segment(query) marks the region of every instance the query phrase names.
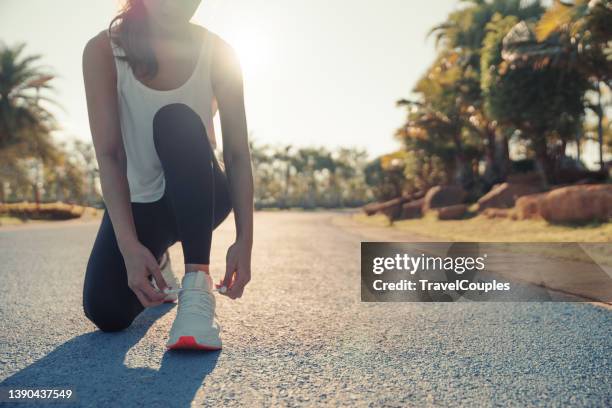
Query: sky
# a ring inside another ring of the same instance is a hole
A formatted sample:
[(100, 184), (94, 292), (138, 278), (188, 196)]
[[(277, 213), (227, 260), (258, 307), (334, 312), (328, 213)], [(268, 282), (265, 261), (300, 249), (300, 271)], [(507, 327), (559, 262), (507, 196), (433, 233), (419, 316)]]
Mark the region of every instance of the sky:
[[(428, 29), (444, 20), (457, 4), (457, 0), (430, 0), (426, 2), (405, 0), (204, 0), (193, 20), (221, 36), (235, 48), (240, 58), (244, 76), (247, 121), (251, 138), (259, 144), (364, 148), (372, 157), (396, 150), (399, 146), (392, 135), (404, 120), (405, 112), (394, 105), (396, 101), (409, 95), (413, 86), (435, 57), (434, 39), (427, 39)], [(90, 38), (107, 27), (119, 4), (118, 0), (0, 0), (0, 40), (10, 45), (25, 41), (26, 53), (42, 54), (41, 62), (58, 76), (53, 82), (56, 89), (55, 97), (64, 108), (57, 113), (62, 128), (57, 137), (91, 140), (86, 108), (81, 66), (82, 50)], [(221, 130), (217, 116), (215, 128), (220, 136)]]

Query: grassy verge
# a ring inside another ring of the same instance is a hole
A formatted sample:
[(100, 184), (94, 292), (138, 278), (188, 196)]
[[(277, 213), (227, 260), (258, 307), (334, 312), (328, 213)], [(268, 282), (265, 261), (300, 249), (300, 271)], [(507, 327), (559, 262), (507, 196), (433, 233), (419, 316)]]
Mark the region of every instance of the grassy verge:
[[(432, 216), (427, 216), (421, 219), (396, 221), (391, 225), (386, 217), (382, 215), (368, 217), (364, 214), (355, 214), (354, 220), (373, 226), (394, 228), (419, 235), (447, 241), (484, 242), (567, 242), (594, 243), (587, 246), (589, 250), (589, 256), (600, 264), (612, 265), (612, 223), (595, 223), (584, 225), (552, 225), (543, 220), (527, 220), (517, 221), (506, 219), (489, 219), (482, 216), (477, 216), (469, 219), (441, 221)], [(579, 261), (591, 261), (585, 253), (570, 246), (558, 246), (544, 247), (538, 246), (534, 247), (531, 253), (549, 257)], [(529, 247), (521, 245), (520, 252), (530, 252)], [(508, 246), (508, 250), (512, 251), (518, 247)]]
[(87, 219), (98, 218), (103, 214), (103, 210), (95, 208), (58, 202), (54, 203), (43, 203), (36, 205), (35, 203), (24, 202), (20, 203), (0, 204), (0, 226), (7, 226), (20, 225), (32, 222), (47, 222), (76, 219)]
[(13, 217), (4, 215), (0, 215), (0, 226), (5, 226), (20, 225), (25, 223), (26, 221), (16, 217)]
[[(430, 215), (420, 219), (396, 221), (392, 227), (418, 234), (453, 241), (508, 242), (612, 242), (612, 223), (596, 223), (584, 225), (552, 225), (543, 220), (527, 220), (517, 221), (506, 219), (490, 219), (480, 216), (463, 220), (456, 220), (440, 221)], [(390, 226), (389, 222), (385, 216), (379, 215), (368, 217), (363, 214), (357, 214), (353, 217), (358, 221), (377, 226)]]

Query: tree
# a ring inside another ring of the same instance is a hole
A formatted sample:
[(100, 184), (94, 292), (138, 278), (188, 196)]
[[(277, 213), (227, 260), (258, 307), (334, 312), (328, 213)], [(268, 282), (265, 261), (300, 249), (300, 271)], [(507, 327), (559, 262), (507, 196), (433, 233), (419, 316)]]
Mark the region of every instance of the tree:
[[(23, 56), (25, 44), (20, 44), (14, 47), (10, 47), (4, 44), (0, 44), (0, 164), (0, 180), (6, 180), (10, 177), (16, 177), (15, 172), (21, 171), (22, 167), (18, 164), (18, 160), (33, 157), (39, 159), (44, 163), (52, 163), (57, 161), (57, 151), (51, 138), (51, 132), (55, 127), (55, 117), (39, 102), (55, 103), (45, 92), (52, 89), (49, 83), (53, 79), (53, 75), (41, 67), (34, 65), (41, 59), (40, 55)], [(0, 181), (0, 199), (3, 199), (3, 183)]]
[(365, 168), (364, 173), (366, 182), (370, 187), (374, 189), (374, 194), (379, 201), (384, 201), (395, 198), (403, 194), (405, 179), (404, 173), (405, 165), (403, 159), (407, 153), (406, 151), (398, 151), (393, 153), (379, 157), (370, 162)]
[(536, 31), (538, 44), (529, 46), (522, 50), (524, 56), (533, 60), (539, 65), (552, 65), (568, 71), (580, 71), (591, 83), (591, 87), (596, 95), (594, 99), (587, 102), (587, 107), (598, 117), (598, 129), (599, 159), (602, 172), (604, 168), (603, 152), (604, 142), (604, 128), (605, 114), (602, 99), (603, 86), (610, 90), (612, 74), (612, 0), (577, 0), (571, 3), (556, 0), (544, 15), (536, 27)]
[(485, 98), (485, 108), (489, 116), (504, 125), (517, 129), (522, 137), (530, 142), (541, 169), (549, 182), (555, 182), (555, 167), (559, 155), (565, 155), (564, 147), (566, 142), (573, 139), (582, 122), (584, 114), (584, 95), (589, 85), (583, 74), (578, 69), (565, 69), (551, 64), (545, 65), (534, 65), (532, 60), (525, 52), (525, 47), (531, 47), (535, 42), (534, 25), (513, 17), (497, 15), (488, 26), (489, 31), (485, 39), (481, 61), (483, 75), (481, 85)]
[(371, 199), (371, 189), (365, 184), (364, 169), (366, 165), (367, 155), (364, 151), (350, 148), (343, 148), (332, 151), (322, 147), (295, 147), (291, 145), (280, 146), (258, 145), (252, 143), (251, 148), (254, 168), (255, 190), (255, 201), (258, 208), (267, 207), (288, 208), (292, 207), (313, 208), (319, 206), (328, 207), (357, 206)]
[(78, 162), (83, 171), (86, 175), (88, 179), (88, 184), (86, 196), (88, 204), (91, 204), (99, 200), (99, 196), (96, 190), (96, 181), (99, 176), (99, 169), (97, 165), (95, 150), (93, 144), (89, 142), (84, 142), (79, 140), (75, 140), (72, 148), (78, 153)]
[[(440, 50), (439, 57), (414, 89), (420, 94), (421, 110), (425, 107), (428, 111), (420, 122), (423, 130), (431, 132), (432, 119), (436, 118), (438, 132), (445, 123), (446, 131), (454, 142), (455, 148), (452, 156), (456, 162), (457, 179), (466, 187), (472, 187), (475, 177), (470, 161), (483, 154), (485, 159), (484, 190), (504, 179), (508, 169), (508, 140), (505, 132), (498, 132), (499, 128), (497, 122), (489, 118), (485, 110), (481, 84), (481, 63), (480, 59), (484, 39), (487, 33), (487, 25), (495, 15), (513, 16), (519, 19), (536, 20), (544, 10), (537, 0), (529, 3), (518, 0), (470, 0), (464, 2), (465, 6), (450, 14), (445, 22), (433, 28), (429, 33), (436, 36), (436, 46)], [(407, 126), (419, 125), (417, 121)]]
[(79, 153), (79, 149), (87, 150), (86, 146), (91, 145), (80, 141), (76, 141), (72, 143), (62, 142), (57, 144), (59, 158), (57, 163), (44, 174), (45, 199), (53, 201), (62, 201), (72, 203), (81, 203), (87, 201), (92, 198), (86, 188), (91, 183), (86, 183), (85, 180), (90, 170), (80, 155), (73, 152)]

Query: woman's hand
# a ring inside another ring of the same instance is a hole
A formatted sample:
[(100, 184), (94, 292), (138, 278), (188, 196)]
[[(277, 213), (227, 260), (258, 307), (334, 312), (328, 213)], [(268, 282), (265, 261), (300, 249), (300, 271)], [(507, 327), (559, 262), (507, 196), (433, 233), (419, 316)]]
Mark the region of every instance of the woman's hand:
[(242, 71), (237, 53), (229, 44), (219, 37), (215, 36), (214, 54), (212, 58), (211, 71), (211, 83), (218, 105), (220, 116), (223, 139), (223, 155), (225, 167), (227, 173), (232, 206), (236, 225), (236, 241), (228, 250), (226, 259), (227, 265), (225, 277), (217, 287), (225, 286), (227, 290), (224, 294), (233, 299), (241, 297), (245, 287), (251, 278), (251, 251), (253, 240), (253, 228), (254, 192), (252, 166), (245, 109)]
[(163, 298), (163, 294), (157, 294), (148, 279), (148, 274), (153, 274), (161, 290), (165, 285), (155, 258), (138, 240), (131, 207), (129, 185), (126, 175), (127, 160), (121, 133), (120, 120), (117, 92), (117, 78), (114, 57), (108, 35), (105, 29), (89, 41), (83, 52), (83, 71), (88, 113), (93, 142), (100, 171), (100, 179), (104, 199), (127, 270), (128, 284), (145, 307), (155, 305), (158, 299)]
[(224, 294), (232, 299), (241, 298), (245, 287), (249, 282), (251, 278), (251, 245), (245, 242), (237, 241), (229, 247), (226, 258), (226, 273), (224, 279), (216, 286), (218, 288), (225, 286), (227, 290)]
[(148, 248), (137, 241), (122, 251), (123, 256), (127, 271), (128, 285), (138, 298), (144, 307), (149, 307), (161, 304), (166, 296), (165, 294), (155, 290), (148, 277), (152, 274), (161, 292), (168, 287), (163, 277), (158, 262)]

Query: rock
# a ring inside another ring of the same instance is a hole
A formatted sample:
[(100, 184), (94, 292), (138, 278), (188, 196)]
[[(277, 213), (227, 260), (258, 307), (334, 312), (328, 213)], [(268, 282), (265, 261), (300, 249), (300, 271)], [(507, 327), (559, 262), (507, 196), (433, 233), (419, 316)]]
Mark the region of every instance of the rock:
[(580, 222), (599, 221), (606, 222), (612, 218), (612, 184), (593, 184), (591, 185), (581, 185), (564, 187), (556, 189), (548, 193), (541, 201), (539, 207), (541, 216), (550, 223), (567, 222)]
[(402, 209), (401, 219), (413, 219), (422, 217), (423, 211), (422, 213), (422, 208), (424, 200), (423, 198), (411, 201), (403, 204)]
[(448, 220), (461, 219), (465, 214), (467, 210), (467, 205), (463, 204), (458, 204), (456, 205), (448, 206), (435, 209), (435, 211), (439, 220)]
[(379, 211), (386, 216), (391, 220), (398, 219), (401, 214), (402, 208), (402, 198), (396, 198), (385, 203)]
[(510, 215), (511, 211), (510, 209), (488, 208), (482, 212), (482, 215), (489, 219), (502, 218), (510, 218), (511, 214)]
[(506, 182), (498, 185), (478, 200), (478, 207), (479, 211), (483, 211), (488, 208), (510, 208), (514, 206), (517, 198), (527, 195), (537, 193), (541, 191), (540, 187), (538, 186), (527, 184), (514, 184)]
[(362, 208), (365, 213), (369, 216), (379, 213), (382, 213), (388, 216), (393, 215), (397, 218), (401, 213), (401, 205), (406, 202), (410, 200), (410, 197), (403, 196), (384, 202), (380, 202), (372, 203), (368, 204)]
[(376, 213), (382, 213), (391, 220), (397, 220), (401, 216), (402, 210), (402, 205), (410, 199), (407, 197), (403, 196), (381, 203), (379, 203), (376, 209)]
[(374, 215), (379, 211), (380, 203), (376, 202), (374, 203), (370, 203), (362, 207), (362, 209), (367, 216), (371, 216)]
[(517, 219), (532, 219), (541, 217), (540, 208), (542, 202), (548, 193), (540, 193), (536, 194), (532, 194), (523, 196), (517, 199), (514, 210), (514, 213)]
[(460, 187), (446, 185), (444, 186), (436, 186), (429, 189), (424, 198), (422, 211), (426, 212), (431, 209), (452, 206), (463, 203), (468, 193)]

